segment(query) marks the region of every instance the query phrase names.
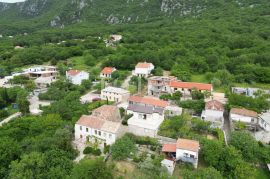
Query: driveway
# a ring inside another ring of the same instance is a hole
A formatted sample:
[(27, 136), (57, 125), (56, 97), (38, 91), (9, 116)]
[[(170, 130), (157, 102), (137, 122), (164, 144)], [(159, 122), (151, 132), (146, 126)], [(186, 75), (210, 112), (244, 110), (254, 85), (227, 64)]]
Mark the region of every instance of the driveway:
[(37, 94), (30, 96), (28, 100), (30, 103), (29, 109), (31, 114), (37, 115), (38, 114), (42, 113), (42, 110), (39, 109), (40, 106), (49, 106), (51, 103), (51, 101), (40, 101)]
[(80, 102), (83, 104), (92, 102), (94, 98), (95, 99), (100, 98), (100, 94), (93, 93), (96, 92), (94, 91), (96, 90), (92, 91), (80, 97)]

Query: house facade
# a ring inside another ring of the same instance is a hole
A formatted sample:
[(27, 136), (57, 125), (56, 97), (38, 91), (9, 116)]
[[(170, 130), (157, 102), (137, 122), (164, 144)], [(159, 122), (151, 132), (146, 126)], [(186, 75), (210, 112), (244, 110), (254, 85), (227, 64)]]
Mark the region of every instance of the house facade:
[(267, 111), (267, 112), (260, 114), (258, 118), (259, 119), (259, 123), (260, 127), (264, 129), (265, 131), (270, 132), (270, 111)]
[(106, 87), (105, 89), (101, 90), (101, 98), (102, 100), (106, 100), (116, 102), (126, 102), (128, 99), (130, 95), (129, 91), (125, 90), (121, 88), (111, 87)]
[(164, 144), (162, 148), (162, 152), (166, 154), (167, 156), (175, 161), (181, 161), (191, 163), (196, 169), (198, 165), (199, 152), (200, 148), (199, 142), (194, 140), (184, 139), (179, 138), (176, 143), (170, 144)]
[(224, 116), (224, 104), (216, 100), (214, 100), (206, 102), (205, 106), (205, 110), (202, 111), (201, 118), (202, 120), (211, 122), (212, 125), (211, 126), (215, 128), (221, 128), (223, 127), (224, 119), (223, 114)]
[(257, 88), (250, 88), (236, 87), (232, 87), (232, 93), (243, 95), (255, 98), (256, 97), (256, 93), (259, 93), (270, 94), (270, 90), (266, 90)]
[(153, 76), (148, 79), (148, 95), (153, 96), (159, 97), (161, 94), (168, 93), (170, 87), (169, 86), (172, 81), (176, 81), (177, 79), (176, 77), (172, 76), (167, 76), (169, 77), (163, 76)]
[(233, 122), (241, 122), (245, 123), (247, 127), (252, 128), (257, 127), (258, 123), (258, 116), (257, 112), (250, 110), (249, 110), (242, 108), (232, 108), (230, 112), (230, 121)]
[(111, 78), (112, 77), (112, 73), (117, 70), (115, 69), (117, 68), (111, 67), (106, 67), (101, 71), (100, 76), (100, 78)]
[(119, 110), (116, 106), (106, 105), (99, 107), (92, 112), (92, 115), (84, 115), (76, 122), (75, 127), (75, 139), (78, 140), (85, 141), (94, 142), (98, 141), (101, 146), (105, 144), (108, 145), (112, 145), (115, 141), (117, 138), (121, 137), (124, 133), (124, 131), (121, 124), (121, 119), (120, 115)]
[(144, 77), (148, 77), (151, 73), (152, 70), (154, 70), (154, 65), (151, 63), (143, 62), (141, 62), (137, 64), (134, 71), (133, 70), (133, 75), (135, 76)]
[(86, 71), (72, 70), (68, 70), (70, 71), (66, 71), (66, 76), (67, 80), (68, 80), (73, 84), (77, 85), (81, 85), (82, 81), (84, 80), (88, 80), (89, 78), (89, 73), (85, 72)]
[(127, 114), (133, 114), (133, 115), (128, 121), (128, 128), (129, 132), (134, 134), (136, 135), (143, 136), (156, 137), (159, 127), (164, 120), (164, 112), (167, 105), (168, 107), (168, 102), (160, 100), (155, 98), (147, 97), (131, 96), (128, 100)]
[(177, 92), (175, 91), (180, 91), (183, 95), (184, 96), (188, 96), (192, 93), (190, 92), (195, 89), (201, 92), (207, 92), (212, 93), (213, 89), (213, 88), (212, 84), (197, 83), (193, 82), (189, 82), (175, 81), (171, 81), (170, 86), (169, 84), (168, 92), (171, 93), (171, 94)]

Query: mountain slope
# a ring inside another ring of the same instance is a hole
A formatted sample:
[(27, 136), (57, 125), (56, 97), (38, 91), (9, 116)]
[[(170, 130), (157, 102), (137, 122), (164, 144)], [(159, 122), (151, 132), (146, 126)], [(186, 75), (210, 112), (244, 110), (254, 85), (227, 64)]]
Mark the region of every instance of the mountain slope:
[(0, 30), (7, 33), (9, 29), (15, 29), (16, 30), (21, 29), (25, 30), (29, 27), (34, 27), (38, 28), (43, 27), (65, 27), (66, 25), (80, 23), (104, 23), (110, 24), (133, 23), (137, 23), (151, 21), (158, 19), (167, 18), (175, 19), (185, 17), (199, 17), (203, 14), (212, 12), (217, 13), (227, 7), (237, 8), (239, 9), (261, 6), (269, 6), (269, 2), (266, 0), (233, 0), (229, 1), (223, 0), (60, 0), (62, 1), (54, 0), (27, 0), (26, 2), (11, 4), (0, 3)]

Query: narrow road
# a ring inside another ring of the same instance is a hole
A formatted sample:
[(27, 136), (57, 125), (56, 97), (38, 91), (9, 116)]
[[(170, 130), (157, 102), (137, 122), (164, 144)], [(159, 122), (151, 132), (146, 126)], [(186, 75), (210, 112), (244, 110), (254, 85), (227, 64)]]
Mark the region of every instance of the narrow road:
[(132, 74), (128, 76), (125, 80), (122, 85), (122, 88), (127, 89), (128, 89), (129, 85), (129, 81), (131, 80)]
[(4, 124), (9, 122), (13, 119), (18, 117), (21, 116), (21, 112), (18, 112), (12, 115), (0, 122), (0, 127)]

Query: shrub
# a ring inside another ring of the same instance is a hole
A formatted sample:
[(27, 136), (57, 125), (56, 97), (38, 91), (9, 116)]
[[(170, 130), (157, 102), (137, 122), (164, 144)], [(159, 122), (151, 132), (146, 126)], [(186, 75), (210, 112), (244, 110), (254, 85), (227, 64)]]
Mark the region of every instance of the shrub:
[(99, 149), (95, 149), (97, 150), (93, 150), (92, 153), (93, 155), (97, 156), (101, 155), (101, 150)]
[(109, 153), (110, 149), (110, 145), (105, 145), (104, 148), (103, 154), (104, 152), (104, 154)]
[(93, 148), (88, 146), (88, 147), (85, 148), (83, 152), (83, 154), (91, 154), (92, 153), (94, 149)]

